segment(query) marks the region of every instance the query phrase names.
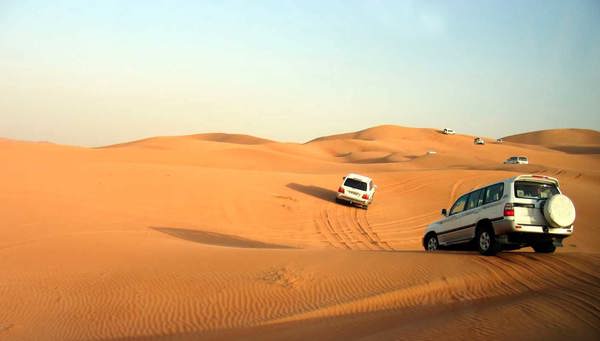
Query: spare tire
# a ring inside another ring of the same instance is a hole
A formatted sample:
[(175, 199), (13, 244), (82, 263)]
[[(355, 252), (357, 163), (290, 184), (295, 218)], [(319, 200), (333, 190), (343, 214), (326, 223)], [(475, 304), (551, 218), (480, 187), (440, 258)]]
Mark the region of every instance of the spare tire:
[(567, 227), (572, 225), (575, 220), (576, 214), (574, 205), (570, 199), (566, 196), (561, 194), (557, 194), (548, 199), (545, 204), (543, 208), (543, 212), (545, 217), (547, 221), (552, 227), (559, 228)]

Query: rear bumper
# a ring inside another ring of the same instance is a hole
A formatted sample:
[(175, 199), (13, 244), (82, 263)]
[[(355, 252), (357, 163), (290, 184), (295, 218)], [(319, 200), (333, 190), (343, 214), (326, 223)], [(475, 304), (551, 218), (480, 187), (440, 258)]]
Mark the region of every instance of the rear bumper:
[(347, 196), (345, 194), (339, 193), (338, 192), (337, 197), (338, 199), (342, 200), (347, 201), (353, 204), (366, 205), (368, 205), (372, 202), (369, 200), (365, 200), (365, 199)]
[(497, 241), (504, 246), (505, 249), (514, 249), (526, 246), (530, 246), (536, 244), (549, 242), (556, 246), (562, 246), (562, 240), (570, 235), (550, 234), (524, 233), (516, 232), (498, 236), (497, 237)]
[(552, 235), (561, 236), (562, 238), (570, 236), (574, 232), (574, 227), (573, 225), (566, 228), (555, 228), (550, 226), (532, 225), (517, 224), (513, 219), (509, 218), (503, 218), (493, 222), (494, 229), (497, 236), (502, 235), (514, 233), (524, 234), (541, 235)]

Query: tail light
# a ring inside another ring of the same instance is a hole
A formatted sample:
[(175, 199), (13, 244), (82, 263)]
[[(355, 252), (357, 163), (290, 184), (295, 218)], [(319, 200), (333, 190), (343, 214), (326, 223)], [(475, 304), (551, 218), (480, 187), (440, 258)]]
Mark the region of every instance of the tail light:
[(369, 198), (368, 194), (363, 194), (362, 197), (362, 199), (369, 199)]
[(345, 193), (345, 192), (344, 188), (340, 186), (338, 189), (338, 192), (341, 193)]
[(506, 203), (504, 207), (504, 211), (503, 214), (505, 217), (510, 216), (514, 216), (514, 205), (511, 203)]

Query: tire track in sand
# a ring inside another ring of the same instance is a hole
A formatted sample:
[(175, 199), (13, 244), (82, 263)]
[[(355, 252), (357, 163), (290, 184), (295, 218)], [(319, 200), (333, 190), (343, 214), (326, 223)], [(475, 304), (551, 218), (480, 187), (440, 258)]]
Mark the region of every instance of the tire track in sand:
[(387, 241), (381, 239), (373, 229), (367, 218), (368, 214), (366, 210), (362, 210), (352, 207), (337, 205), (326, 207), (320, 210), (318, 215), (314, 220), (315, 228), (323, 243), (330, 247), (339, 248), (343, 248), (351, 250), (394, 250)]
[(314, 219), (314, 223), (318, 234), (325, 238), (325, 242), (329, 245), (331, 245), (335, 248), (339, 248), (352, 249), (348, 244), (348, 242), (344, 239), (347, 239), (343, 232), (333, 227), (329, 217), (326, 210), (321, 210), (318, 217)]
[(356, 210), (354, 215), (357, 226), (362, 233), (369, 238), (371, 243), (378, 246), (382, 250), (390, 250), (390, 251), (394, 250), (386, 241), (382, 241), (378, 234), (374, 231), (372, 226), (369, 221), (367, 211), (360, 211)]

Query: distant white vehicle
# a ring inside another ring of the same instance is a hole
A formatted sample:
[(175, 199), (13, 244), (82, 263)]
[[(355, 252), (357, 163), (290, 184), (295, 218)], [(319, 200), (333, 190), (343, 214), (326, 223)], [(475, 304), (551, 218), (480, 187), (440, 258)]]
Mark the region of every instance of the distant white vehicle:
[(485, 143), (485, 141), (481, 138), (479, 137), (475, 137), (474, 140), (474, 144), (480, 145), (484, 145)]
[(447, 135), (454, 135), (455, 133), (456, 132), (452, 129), (444, 128), (442, 132)]
[(513, 156), (504, 161), (504, 164), (528, 164), (528, 158), (524, 156)]
[(576, 212), (572, 201), (560, 191), (558, 179), (541, 175), (519, 175), (471, 191), (459, 197), (449, 210), (442, 209), (443, 218), (429, 225), (423, 237), (423, 247), (429, 251), (436, 251), (441, 246), (474, 242), (481, 254), (492, 255), (502, 250), (511, 250), (529, 246), (539, 253), (551, 253), (555, 251), (556, 246), (562, 246), (562, 239), (573, 235)]
[(343, 181), (338, 190), (336, 202), (340, 203), (346, 203), (355, 204), (367, 209), (370, 204), (372, 203), (377, 186), (374, 184), (372, 179), (366, 176), (353, 173), (351, 173), (343, 177)]
[(499, 138), (495, 141), (500, 144), (504, 142), (502, 138)]
[(437, 152), (433, 150), (429, 150), (428, 152), (427, 150), (427, 155), (430, 155), (437, 154)]

